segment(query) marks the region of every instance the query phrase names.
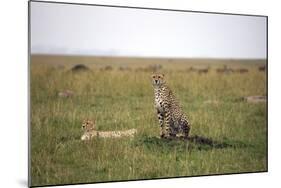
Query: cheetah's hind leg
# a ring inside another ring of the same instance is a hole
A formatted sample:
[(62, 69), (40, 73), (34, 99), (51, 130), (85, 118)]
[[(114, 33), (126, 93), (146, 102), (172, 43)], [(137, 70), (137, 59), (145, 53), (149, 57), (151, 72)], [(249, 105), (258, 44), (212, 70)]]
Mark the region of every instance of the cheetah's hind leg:
[(166, 134), (165, 133), (165, 138), (172, 139), (176, 138), (177, 137), (178, 129), (176, 126), (176, 125), (172, 118), (168, 118), (170, 119), (167, 121), (165, 122), (167, 122), (165, 126)]
[(189, 135), (190, 129), (190, 125), (187, 120), (183, 120), (182, 122), (181, 120), (180, 127), (180, 133), (181, 137), (187, 139)]

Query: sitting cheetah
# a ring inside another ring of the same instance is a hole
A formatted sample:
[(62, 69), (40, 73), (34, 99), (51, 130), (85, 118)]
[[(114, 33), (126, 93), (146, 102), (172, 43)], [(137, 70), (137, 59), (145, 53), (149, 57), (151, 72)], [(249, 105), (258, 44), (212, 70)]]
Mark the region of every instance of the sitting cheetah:
[(137, 130), (135, 129), (131, 129), (123, 131), (98, 131), (96, 130), (96, 126), (95, 121), (87, 120), (87, 119), (83, 121), (82, 125), (82, 129), (84, 132), (84, 133), (81, 138), (81, 140), (89, 140), (93, 138), (94, 137), (109, 138), (113, 138), (130, 137), (134, 137), (134, 136), (137, 132)]
[(187, 138), (190, 130), (190, 124), (187, 119), (187, 118), (182, 111), (180, 106), (169, 87), (166, 85), (163, 74), (153, 74), (152, 77), (152, 84), (154, 88), (155, 100), (155, 106), (157, 113), (160, 125), (160, 134), (161, 138), (173, 138), (177, 137), (182, 138)]

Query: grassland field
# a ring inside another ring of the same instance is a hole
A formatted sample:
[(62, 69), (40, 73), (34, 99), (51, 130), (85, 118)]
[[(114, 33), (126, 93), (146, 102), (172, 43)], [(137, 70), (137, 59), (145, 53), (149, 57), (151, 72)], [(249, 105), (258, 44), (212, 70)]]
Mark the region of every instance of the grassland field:
[[(30, 68), (30, 119), (31, 185), (71, 184), (78, 183), (159, 178), (182, 176), (196, 176), (200, 175), (267, 171), (267, 112), (266, 103), (251, 103), (241, 100), (241, 97), (257, 95), (267, 96), (266, 81), (266, 73), (258, 70), (259, 66), (265, 65), (265, 60), (234, 60), (212, 59), (185, 59), (125, 58), (31, 55)], [(191, 143), (182, 141), (170, 141), (159, 139), (159, 126), (153, 102), (154, 98), (150, 77), (152, 71), (134, 71), (140, 67), (144, 68), (156, 64), (160, 64), (167, 83), (173, 91), (192, 124), (191, 135), (198, 135), (213, 139), (221, 143), (226, 143), (225, 147), (213, 147), (202, 144)], [(137, 129), (138, 133), (135, 138), (108, 139), (96, 138), (87, 142), (80, 141), (81, 133), (81, 124), (84, 118), (96, 119), (98, 130), (124, 130), (133, 128)], [(220, 74), (216, 72), (216, 68), (221, 68), (225, 65), (232, 68), (245, 68), (250, 71), (245, 73)], [(89, 67), (90, 71), (75, 73), (69, 70), (76, 64), (83, 64)], [(185, 71), (192, 67), (210, 67), (210, 71), (205, 74)], [(58, 96), (59, 91), (70, 90), (74, 92), (73, 96), (64, 98)], [(124, 71), (119, 70), (120, 66), (130, 67), (130, 70)], [(100, 70), (106, 66), (111, 66), (112, 70)]]

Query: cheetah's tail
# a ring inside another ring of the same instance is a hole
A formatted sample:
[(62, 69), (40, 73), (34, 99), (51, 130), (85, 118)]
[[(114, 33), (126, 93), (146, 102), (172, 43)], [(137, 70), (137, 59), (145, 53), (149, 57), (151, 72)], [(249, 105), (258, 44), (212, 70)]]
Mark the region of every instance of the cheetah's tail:
[(210, 138), (205, 137), (196, 135), (192, 136), (190, 136), (186, 138), (187, 140), (196, 144), (204, 145), (208, 145), (212, 147), (218, 148), (233, 147), (241, 146), (245, 146), (246, 145), (242, 143), (234, 143), (233, 141), (233, 143), (225, 141), (217, 141)]
[(207, 138), (202, 136), (194, 135), (195, 136), (190, 136), (186, 138), (188, 141), (198, 144), (201, 144), (213, 146), (215, 144), (215, 140), (214, 142), (211, 138)]

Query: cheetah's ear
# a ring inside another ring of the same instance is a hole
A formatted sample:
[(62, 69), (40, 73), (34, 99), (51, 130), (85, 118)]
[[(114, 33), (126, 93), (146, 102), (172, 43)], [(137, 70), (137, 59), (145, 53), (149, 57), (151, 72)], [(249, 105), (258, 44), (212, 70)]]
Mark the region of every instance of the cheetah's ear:
[(165, 75), (163, 74), (161, 74), (164, 79)]

